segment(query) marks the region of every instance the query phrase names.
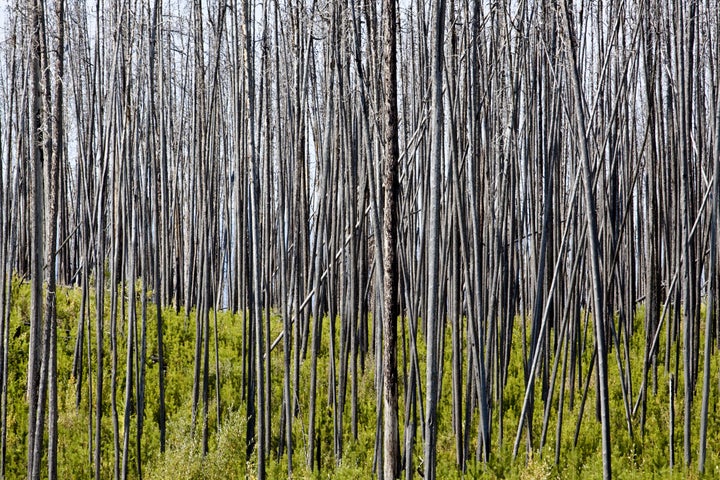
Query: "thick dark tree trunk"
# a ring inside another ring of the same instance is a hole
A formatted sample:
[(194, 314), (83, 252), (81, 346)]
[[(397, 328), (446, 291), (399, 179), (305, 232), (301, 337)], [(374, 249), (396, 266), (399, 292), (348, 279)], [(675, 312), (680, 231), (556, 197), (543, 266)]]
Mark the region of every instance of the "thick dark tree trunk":
[(400, 472), (400, 454), (398, 420), (397, 326), (399, 312), (398, 291), (397, 235), (398, 205), (400, 190), (398, 178), (398, 159), (399, 155), (398, 136), (396, 33), (397, 17), (395, 0), (386, 0), (383, 4), (383, 32), (384, 52), (383, 57), (384, 115), (383, 190), (384, 194), (383, 217), (383, 300), (382, 320), (384, 337), (383, 342), (383, 473), (385, 480), (398, 479)]

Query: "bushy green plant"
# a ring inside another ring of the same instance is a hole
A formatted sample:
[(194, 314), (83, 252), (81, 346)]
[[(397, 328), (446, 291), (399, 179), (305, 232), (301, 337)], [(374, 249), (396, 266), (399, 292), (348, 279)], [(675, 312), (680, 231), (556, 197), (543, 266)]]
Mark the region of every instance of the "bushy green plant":
[[(219, 378), (215, 370), (215, 316), (211, 310), (209, 415), (210, 447), (207, 455), (202, 455), (200, 418), (193, 426), (191, 412), (196, 313), (163, 309), (167, 424), (167, 447), (161, 455), (158, 425), (159, 365), (154, 359), (157, 353), (156, 308), (149, 302), (145, 311), (148, 357), (146, 372), (146, 407), (141, 449), (144, 478), (155, 479), (176, 478), (203, 479), (254, 478), (257, 460), (254, 455), (247, 459), (247, 418), (243, 393), (243, 374), (250, 375), (240, 360), (245, 319), (244, 313), (217, 312)], [(472, 441), (465, 473), (457, 469), (452, 414), (450, 325), (446, 330), (441, 396), (438, 408), (438, 440), (437, 471), (439, 478), (580, 478), (584, 480), (602, 477), (599, 423), (597, 419), (593, 376), (583, 414), (579, 419), (582, 386), (576, 378), (573, 409), (569, 402), (570, 383), (566, 383), (558, 465), (554, 463), (558, 409), (557, 391), (552, 397), (547, 437), (541, 452), (538, 444), (545, 406), (541, 398), (542, 382), (535, 382), (534, 449), (527, 451), (523, 434), (519, 457), (513, 460), (512, 450), (525, 391), (523, 335), (521, 319), (516, 319), (507, 380), (502, 386), (502, 417), (497, 399), (493, 395), (492, 424), (492, 455), (486, 464), (474, 457), (480, 416), (473, 407), (469, 424), (463, 426)], [(655, 376), (650, 371), (645, 430), (641, 433), (639, 410), (631, 419), (632, 437), (628, 430), (617, 357), (632, 376), (631, 404), (637, 400), (645, 345), (641, 332), (634, 334), (626, 346), (623, 342), (609, 351), (609, 379), (614, 473), (617, 478), (696, 477), (695, 466), (682, 467), (682, 388), (675, 395), (675, 469), (669, 470), (669, 374), (661, 364), (657, 370), (657, 393), (653, 391)], [(327, 396), (331, 361), (329, 356), (330, 320), (324, 317), (317, 378), (316, 428), (320, 453), (320, 469), (309, 470), (306, 458), (309, 402), (306, 394), (298, 398), (298, 416), (293, 418), (293, 478), (367, 478), (372, 475), (377, 408), (373, 350), (365, 358), (365, 370), (358, 369), (358, 438), (350, 434), (351, 410), (349, 387), (343, 417), (342, 459), (336, 460), (333, 441), (333, 412)], [(75, 378), (72, 371), (83, 292), (76, 288), (61, 288), (58, 293), (59, 465), (60, 478), (90, 477), (93, 469), (90, 462), (95, 424), (95, 298), (92, 289), (86, 304), (83, 377)], [(7, 477), (18, 478), (25, 476), (27, 413), (25, 398), (30, 303), (29, 285), (16, 280), (13, 289), (9, 345)], [(283, 396), (284, 355), (282, 342), (270, 353), (272, 398), (271, 443), (267, 470), (270, 478), (287, 479), (287, 451), (279, 457), (281, 403)], [(113, 477), (113, 447), (111, 349), (109, 334), (110, 300), (105, 298), (102, 431), (102, 477)], [(125, 382), (126, 318), (118, 318), (116, 397), (122, 443)], [(720, 421), (716, 418), (717, 402), (713, 400), (709, 417), (707, 476), (720, 475)], [(137, 476), (137, 408), (135, 404), (130, 426), (129, 468), (132, 476)], [(700, 379), (692, 409), (692, 454), (697, 456), (701, 387)], [(416, 419), (413, 468), (422, 471), (422, 417)], [(304, 360), (300, 369), (300, 391), (307, 392), (310, 379), (310, 361)], [(581, 353), (583, 381), (592, 355), (592, 335)], [(270, 341), (282, 331), (282, 318), (270, 313)], [(425, 370), (424, 341), (421, 333), (417, 337), (421, 378)], [(405, 399), (401, 394), (399, 403), (401, 446), (404, 442)], [(639, 308), (634, 320), (636, 328), (643, 328), (643, 308)], [(220, 388), (220, 420), (216, 417), (215, 388)], [(715, 354), (711, 360), (712, 373), (720, 370), (720, 358)], [(679, 364), (676, 386), (684, 385), (683, 370)], [(408, 382), (409, 369), (401, 369), (399, 382)], [(712, 381), (711, 399), (718, 399), (718, 385)], [(137, 296), (138, 322), (142, 322), (142, 304)], [(664, 329), (660, 339), (660, 353), (666, 348)], [(334, 339), (337, 353), (340, 332), (336, 327)], [(467, 353), (463, 357), (463, 372), (467, 371)], [(675, 358), (676, 345), (671, 346), (671, 358)], [(579, 421), (578, 442), (573, 442)]]

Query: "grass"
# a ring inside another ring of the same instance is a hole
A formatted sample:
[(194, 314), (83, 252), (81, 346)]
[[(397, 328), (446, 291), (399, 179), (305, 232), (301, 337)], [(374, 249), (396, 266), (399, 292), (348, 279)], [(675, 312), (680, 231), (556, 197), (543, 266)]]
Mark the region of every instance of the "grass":
[[(164, 309), (168, 433), (166, 453), (160, 454), (158, 425), (158, 363), (148, 363), (144, 430), (141, 444), (143, 477), (149, 479), (210, 479), (255, 478), (256, 456), (247, 457), (247, 415), (243, 392), (243, 369), (242, 360), (243, 316), (218, 311), (218, 326), (220, 378), (215, 375), (212, 329), (211, 336), (209, 414), (210, 452), (203, 457), (201, 445), (202, 421), (193, 426), (191, 420), (195, 314)], [(525, 389), (520, 323), (516, 321), (508, 378), (504, 390), (503, 438), (500, 444), (498, 408), (492, 410), (492, 455), (488, 463), (474, 461), (479, 418), (475, 408), (470, 421), (471, 459), (464, 474), (457, 469), (452, 416), (450, 324), (446, 330), (441, 398), (438, 410), (438, 474), (440, 478), (517, 478), (528, 479), (571, 478), (586, 480), (601, 477), (600, 430), (596, 414), (593, 376), (576, 446), (573, 441), (579, 416), (580, 384), (575, 382), (575, 404), (570, 409), (567, 381), (564, 402), (564, 420), (561, 430), (559, 463), (555, 465), (557, 394), (552, 399), (546, 443), (540, 452), (537, 442), (542, 426), (544, 403), (538, 399), (533, 419), (534, 449), (527, 452), (524, 433), (517, 460), (512, 459), (512, 448)], [(680, 364), (675, 401), (675, 470), (668, 466), (669, 374), (660, 364), (657, 376), (657, 392), (648, 391), (645, 433), (641, 436), (639, 413), (632, 418), (633, 437), (629, 435), (614, 348), (609, 354), (613, 471), (616, 478), (696, 478), (702, 374), (700, 370), (692, 411), (692, 465), (683, 468), (683, 370)], [(375, 437), (376, 401), (373, 354), (367, 354), (365, 370), (358, 379), (358, 436), (351, 437), (349, 388), (343, 420), (343, 456), (337, 461), (333, 451), (333, 417), (327, 394), (329, 386), (329, 322), (325, 318), (318, 367), (317, 431), (319, 435), (320, 470), (309, 471), (306, 461), (310, 361), (303, 361), (300, 374), (299, 416), (293, 419), (293, 478), (322, 478), (355, 479), (371, 477)], [(95, 333), (94, 298), (90, 298), (90, 352), (84, 350), (85, 367), (82, 378), (74, 379), (72, 369), (81, 300), (79, 289), (61, 289), (58, 295), (59, 453), (59, 478), (86, 478), (92, 476), (91, 457), (94, 422), (88, 406), (94, 404)], [(14, 280), (9, 345), (7, 478), (22, 478), (25, 474), (27, 417), (25, 395), (30, 302), (29, 286)], [(279, 457), (283, 364), (282, 342), (271, 353), (272, 400), (271, 445), (268, 478), (288, 478), (286, 453)], [(113, 478), (113, 433), (110, 396), (111, 378), (109, 326), (109, 303), (106, 299), (104, 381), (102, 423), (102, 478)], [(712, 359), (712, 378), (706, 470), (708, 478), (720, 474), (720, 422), (717, 418), (719, 363), (716, 354)], [(632, 336), (628, 357), (633, 380), (633, 403), (641, 381), (644, 344), (642, 307), (634, 320), (638, 331)], [(117, 398), (122, 446), (125, 378), (125, 321), (121, 321), (118, 340)], [(131, 476), (137, 477), (137, 411), (133, 412), (130, 432), (129, 468)], [(157, 352), (154, 307), (148, 304), (147, 319), (148, 358)], [(413, 467), (422, 469), (422, 431), (417, 428)], [(281, 318), (271, 315), (271, 339), (282, 330)], [(400, 409), (401, 445), (404, 441), (404, 400), (401, 387)], [(424, 383), (424, 345), (419, 337), (421, 379)], [(591, 355), (590, 344), (583, 354), (583, 381)], [(219, 383), (221, 422), (216, 417), (215, 390)], [(536, 399), (541, 397), (542, 381), (536, 382)], [(400, 370), (400, 383), (407, 381), (407, 371)], [(664, 352), (666, 339), (662, 336), (660, 352)], [(621, 346), (621, 361), (626, 362), (626, 353)], [(82, 396), (76, 404), (78, 382)], [(702, 369), (703, 351), (698, 358)], [(88, 354), (92, 370), (87, 368)]]

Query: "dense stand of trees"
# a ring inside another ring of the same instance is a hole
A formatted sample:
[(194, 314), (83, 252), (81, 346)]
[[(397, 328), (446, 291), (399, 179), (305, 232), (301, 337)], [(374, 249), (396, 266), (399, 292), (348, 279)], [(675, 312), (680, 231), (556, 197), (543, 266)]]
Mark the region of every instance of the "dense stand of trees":
[[(333, 457), (340, 462), (346, 440), (358, 436), (358, 380), (366, 369), (374, 369), (377, 395), (377, 434), (373, 463), (380, 478), (436, 474), (437, 407), (443, 375), (452, 377), (452, 423), (458, 468), (487, 459), (512, 437), (515, 449), (542, 450), (546, 442), (551, 408), (557, 408), (557, 463), (564, 408), (586, 408), (596, 398), (605, 477), (611, 477), (611, 416), (623, 416), (630, 436), (645, 435), (647, 401), (659, 390), (657, 369), (671, 372), (671, 396), (682, 399), (683, 415), (670, 422), (669, 437), (682, 427), (682, 463), (704, 468), (712, 374), (709, 364), (718, 347), (717, 216), (720, 203), (720, 12), (710, 0), (576, 2), (396, 1), (274, 2), (131, 0), (33, 0), (4, 6), (0, 50), (0, 322), (2, 401), (1, 476), (5, 472), (10, 292), (16, 278), (32, 278), (27, 399), (27, 477), (56, 476), (58, 428), (55, 285), (78, 285), (82, 290), (73, 368), (77, 405), (86, 394), (96, 401), (89, 423), (96, 479), (104, 458), (113, 458), (115, 478), (141, 473), (146, 375), (159, 375), (160, 446), (165, 449), (164, 369), (148, 370), (149, 349), (163, 366), (163, 313), (151, 319), (149, 303), (195, 311), (195, 363), (192, 396), (193, 431), (208, 452), (210, 407), (222, 423), (216, 310), (240, 311), (244, 322), (241, 357), (244, 381), (236, 400), (247, 404), (248, 451), (257, 454), (257, 477), (263, 479), (268, 457), (285, 453), (289, 473), (299, 461), (315, 467), (318, 457), (317, 402), (327, 402), (332, 413)], [(526, 386), (518, 431), (506, 432), (504, 394), (511, 352), (521, 348)], [(316, 368), (322, 333), (329, 337), (330, 391), (317, 392)], [(610, 411), (607, 378), (612, 369), (620, 375), (624, 411)], [(645, 344), (641, 381), (633, 381), (629, 352), (632, 341)], [(106, 390), (110, 390), (113, 444), (103, 444), (102, 420)], [(299, 456), (292, 424), (300, 417), (307, 425), (305, 457)], [(271, 374), (270, 355), (281, 355), (285, 366), (283, 378)], [(701, 432), (692, 432), (692, 404), (701, 401)], [(282, 317), (282, 337), (271, 338), (271, 311)], [(300, 365), (311, 363), (310, 387), (300, 385)], [(423, 443), (423, 465), (413, 465), (413, 444)], [(147, 345), (149, 328), (157, 330), (158, 345)], [(446, 350), (452, 354), (450, 373), (442, 369)], [(700, 434), (700, 451), (691, 451), (691, 437)], [(119, 341), (127, 342), (126, 359), (118, 358)], [(300, 409), (299, 396), (309, 396), (309, 410)], [(103, 370), (111, 369), (111, 385), (103, 385)], [(671, 440), (668, 461), (676, 462)], [(511, 342), (519, 328), (523, 342)], [(270, 421), (281, 410), (279, 426)]]

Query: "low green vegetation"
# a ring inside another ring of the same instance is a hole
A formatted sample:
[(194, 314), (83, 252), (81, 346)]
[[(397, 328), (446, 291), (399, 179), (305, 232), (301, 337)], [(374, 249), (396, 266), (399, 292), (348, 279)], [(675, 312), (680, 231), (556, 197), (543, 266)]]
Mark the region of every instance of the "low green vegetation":
[[(141, 445), (142, 477), (149, 479), (207, 479), (254, 478), (254, 456), (247, 457), (247, 422), (242, 359), (243, 317), (225, 312), (217, 312), (220, 379), (211, 366), (209, 403), (210, 453), (203, 457), (201, 443), (202, 421), (200, 415), (194, 427), (191, 421), (195, 314), (164, 310), (168, 433), (167, 451), (160, 455), (158, 422), (158, 364), (152, 360), (157, 350), (153, 308), (148, 301), (148, 353), (145, 422)], [(517, 327), (504, 394), (503, 432), (500, 440), (498, 408), (493, 409), (493, 455), (487, 464), (471, 461), (464, 474), (456, 468), (455, 439), (451, 421), (452, 402), (450, 380), (451, 343), (447, 339), (444, 350), (445, 364), (439, 410), (438, 473), (441, 478), (581, 478), (585, 480), (603, 477), (599, 426), (592, 378), (577, 443), (573, 444), (583, 390), (576, 381), (573, 408), (569, 406), (569, 382), (566, 386), (558, 465), (554, 465), (557, 419), (557, 392), (553, 397), (546, 442), (541, 452), (537, 446), (542, 426), (544, 403), (538, 400), (533, 419), (534, 449), (528, 452), (524, 432), (517, 461), (512, 459), (512, 448), (525, 389), (522, 361), (522, 331)], [(95, 384), (95, 318), (90, 315), (90, 337), (85, 337), (83, 378), (72, 377), (81, 299), (80, 289), (61, 289), (58, 296), (59, 451), (58, 478), (90, 478), (94, 421)], [(293, 458), (293, 478), (337, 478), (358, 479), (371, 477), (376, 429), (376, 399), (372, 353), (366, 358), (365, 369), (358, 381), (358, 434), (356, 439), (350, 434), (350, 400), (346, 401), (342, 459), (334, 459), (332, 410), (328, 398), (329, 361), (328, 348), (329, 327), (327, 321), (318, 363), (318, 399), (317, 426), (320, 442), (320, 471), (309, 472), (306, 462), (308, 395), (301, 395), (299, 413), (293, 423), (295, 450)], [(669, 376), (661, 364), (657, 370), (656, 394), (653, 374), (647, 401), (647, 420), (644, 435), (640, 433), (639, 408), (632, 420), (633, 438), (629, 434), (614, 348), (609, 354), (612, 423), (613, 469), (616, 478), (696, 478), (696, 463), (683, 469), (682, 432), (682, 391), (675, 398), (675, 470), (669, 469)], [(28, 342), (29, 288), (16, 279), (13, 289), (10, 329), (7, 428), (7, 478), (25, 477), (27, 413), (24, 396)], [(287, 455), (279, 457), (283, 364), (282, 342), (272, 351), (272, 427), (269, 478), (287, 478)], [(114, 461), (111, 398), (111, 352), (109, 334), (105, 337), (102, 478), (112, 478)], [(712, 358), (712, 379), (706, 473), (709, 478), (720, 474), (720, 425), (717, 414), (719, 365), (717, 355)], [(125, 322), (120, 320), (118, 334), (117, 404), (122, 446), (125, 378)], [(633, 403), (641, 382), (644, 342), (639, 330), (632, 338), (628, 357), (633, 378)], [(693, 412), (693, 460), (697, 453), (701, 386), (699, 382)], [(131, 422), (130, 461), (132, 476), (137, 477), (136, 414)], [(413, 466), (422, 471), (422, 430), (417, 430)], [(308, 392), (310, 361), (302, 363), (300, 392)], [(272, 339), (278, 335), (282, 327), (280, 317), (271, 318)], [(216, 418), (215, 389), (219, 384), (221, 421)], [(477, 438), (478, 414), (473, 412), (470, 437)], [(588, 348), (583, 357), (583, 380), (592, 355)], [(401, 387), (400, 423), (403, 436), (404, 407)], [(400, 380), (402, 386), (408, 372), (401, 367)], [(536, 398), (541, 398), (541, 381), (537, 382)], [(211, 333), (211, 362), (214, 366), (214, 347)], [(642, 329), (642, 309), (635, 323)], [(682, 385), (682, 367), (676, 384)]]

